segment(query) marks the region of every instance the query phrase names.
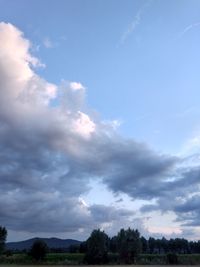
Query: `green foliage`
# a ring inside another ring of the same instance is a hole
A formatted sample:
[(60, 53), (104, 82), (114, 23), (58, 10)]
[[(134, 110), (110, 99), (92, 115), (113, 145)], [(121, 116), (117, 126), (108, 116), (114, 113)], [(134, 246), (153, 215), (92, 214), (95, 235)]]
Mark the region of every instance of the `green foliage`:
[(45, 259), (45, 263), (50, 264), (69, 264), (74, 265), (80, 264), (82, 263), (84, 258), (84, 254), (82, 253), (48, 253)]
[(107, 262), (108, 262), (108, 257), (109, 243), (109, 239), (106, 233), (104, 232), (99, 229), (93, 231), (87, 241), (87, 249), (85, 257), (85, 262), (89, 264), (103, 264)]
[(110, 241), (110, 252), (115, 253), (117, 252), (117, 237), (115, 236), (111, 238)]
[(146, 240), (147, 239), (142, 236), (140, 240), (141, 240), (142, 252), (143, 253), (147, 253), (148, 249), (148, 241)]
[(120, 261), (128, 264), (135, 263), (136, 257), (140, 254), (141, 250), (141, 245), (140, 234), (138, 230), (136, 230), (128, 228), (127, 230), (121, 229), (117, 236), (117, 247), (120, 259)]
[[(42, 263), (42, 264), (51, 265), (75, 265), (82, 264), (83, 262), (84, 254), (82, 253), (48, 253), (45, 259)], [(19, 253), (21, 254), (5, 255), (1, 255), (0, 258), (0, 266), (4, 266), (9, 264), (18, 265), (30, 265), (35, 264), (35, 262), (32, 257), (31, 257), (24, 253)], [(167, 261), (167, 256), (164, 254), (140, 254), (137, 258), (137, 264), (142, 265), (164, 265), (169, 264)], [(200, 254), (183, 254), (181, 255), (177, 255), (178, 259), (178, 264), (185, 265), (200, 265)], [(108, 253), (108, 257), (109, 261), (110, 264), (114, 264), (118, 263), (118, 254), (116, 253)]]
[(7, 236), (7, 231), (5, 227), (0, 226), (0, 254), (2, 254), (4, 250), (5, 246), (5, 244)]
[[(84, 254), (76, 253), (77, 254), (65, 253), (47, 253), (45, 258), (42, 262), (43, 263), (41, 264), (58, 265), (75, 265), (80, 264), (83, 262)], [(9, 256), (5, 255), (0, 256), (0, 264), (8, 265), (7, 264), (21, 265), (28, 264), (26, 265), (36, 264), (35, 259), (33, 259), (30, 255), (23, 253), (17, 253), (10, 255)], [(38, 262), (36, 263), (42, 263), (40, 262)]]
[(33, 244), (30, 250), (29, 254), (33, 259), (37, 261), (41, 261), (44, 260), (45, 257), (48, 251), (48, 248), (46, 244), (43, 240), (36, 240)]
[(155, 238), (150, 237), (148, 241), (150, 253), (154, 253), (155, 247), (156, 249), (156, 242)]
[(150, 237), (148, 240), (143, 237), (140, 238), (140, 233), (136, 230), (128, 228), (127, 230), (121, 229), (118, 234), (110, 239), (105, 232), (98, 229), (93, 231), (87, 241), (83, 242), (79, 245), (73, 245), (68, 248), (71, 253), (47, 253), (48, 248), (45, 242), (41, 240), (37, 240), (27, 255), (26, 251), (21, 252), (16, 250), (15, 253), (13, 251), (5, 250), (5, 244), (7, 236), (7, 232), (6, 228), (0, 226), (0, 264), (13, 264), (17, 265), (24, 264), (33, 264), (37, 262), (44, 264), (65, 265), (84, 264), (82, 263), (93, 264), (107, 264), (105, 263), (115, 264), (124, 263), (129, 264), (138, 263), (136, 264), (155, 265), (175, 264), (190, 265), (200, 265), (200, 241), (191, 241), (181, 238), (177, 238), (168, 240), (163, 237), (162, 239), (157, 239)]
[(70, 245), (68, 249), (70, 253), (78, 253), (80, 250), (80, 245)]
[(7, 255), (2, 255), (0, 258), (0, 263), (3, 264), (16, 264), (14, 265), (21, 264), (27, 264), (32, 263), (32, 257), (31, 259), (28, 255), (24, 254), (13, 254), (9, 256)]
[(173, 253), (168, 253), (167, 256), (167, 263), (170, 264), (178, 264), (178, 258), (177, 254)]
[(166, 265), (167, 263), (166, 259), (166, 255), (162, 254), (164, 255), (154, 254), (140, 254), (137, 258), (137, 264), (146, 265)]
[(178, 264), (187, 265), (200, 265), (200, 254), (181, 254), (183, 255), (178, 255)]
[(82, 253), (86, 253), (87, 249), (87, 242), (85, 241), (81, 243), (79, 248), (79, 252)]

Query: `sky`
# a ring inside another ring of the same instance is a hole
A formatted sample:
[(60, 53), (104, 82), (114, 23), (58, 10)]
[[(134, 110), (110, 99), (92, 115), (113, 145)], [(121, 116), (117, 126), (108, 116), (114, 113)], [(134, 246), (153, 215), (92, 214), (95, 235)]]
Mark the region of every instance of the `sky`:
[(35, 236), (86, 239), (93, 229), (100, 228), (111, 236), (117, 233), (120, 228), (138, 228), (142, 235), (160, 237), (182, 237), (195, 240), (200, 238), (200, 93), (199, 89), (200, 83), (200, 0), (117, 0), (42, 0), (0, 0), (0, 224), (8, 228), (8, 241), (24, 240)]

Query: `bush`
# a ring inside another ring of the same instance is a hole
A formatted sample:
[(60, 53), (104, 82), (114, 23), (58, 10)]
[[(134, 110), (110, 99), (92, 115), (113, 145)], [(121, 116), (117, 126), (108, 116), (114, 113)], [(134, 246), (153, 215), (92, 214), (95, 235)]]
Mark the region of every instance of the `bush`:
[(34, 242), (30, 250), (29, 254), (33, 259), (37, 261), (41, 261), (45, 258), (48, 251), (48, 247), (46, 243), (42, 240), (38, 240)]
[(167, 255), (167, 263), (170, 264), (178, 264), (178, 256), (174, 253), (170, 253), (168, 254)]
[(8, 249), (6, 251), (5, 249), (4, 255), (6, 255), (6, 257), (9, 257), (13, 255), (13, 251)]
[(2, 254), (5, 248), (5, 244), (7, 236), (7, 231), (5, 227), (0, 226), (0, 256)]

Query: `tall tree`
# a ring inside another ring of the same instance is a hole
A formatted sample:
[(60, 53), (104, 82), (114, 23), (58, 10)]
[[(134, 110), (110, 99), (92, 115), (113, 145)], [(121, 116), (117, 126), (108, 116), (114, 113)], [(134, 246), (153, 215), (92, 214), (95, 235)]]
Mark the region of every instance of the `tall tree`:
[(163, 236), (161, 240), (162, 246), (162, 248), (165, 253), (167, 253), (169, 250), (169, 241), (164, 237)]
[(102, 264), (107, 262), (108, 260), (109, 241), (109, 238), (105, 232), (99, 229), (97, 230), (93, 230), (93, 231), (87, 241), (86, 240), (87, 245), (87, 249), (85, 257), (85, 261), (89, 264)]
[(156, 246), (156, 242), (155, 238), (151, 237), (150, 237), (148, 241), (150, 253), (152, 253), (150, 254), (154, 253)]
[(135, 263), (136, 258), (141, 251), (141, 245), (140, 234), (138, 230), (136, 230), (128, 228), (127, 230), (121, 229), (117, 236), (117, 243), (118, 251), (120, 258), (121, 261), (129, 264), (131, 263)]
[(110, 250), (112, 253), (116, 253), (117, 251), (117, 236), (115, 236), (111, 238), (110, 241)]
[(5, 227), (0, 226), (0, 254), (4, 251), (6, 239), (7, 237), (7, 231)]
[(31, 248), (29, 253), (31, 257), (37, 261), (41, 261), (44, 260), (45, 257), (48, 251), (48, 247), (46, 243), (42, 240), (36, 240), (33, 244)]
[(142, 236), (140, 240), (141, 240), (142, 249), (142, 253), (147, 253), (148, 251), (148, 242), (145, 237)]

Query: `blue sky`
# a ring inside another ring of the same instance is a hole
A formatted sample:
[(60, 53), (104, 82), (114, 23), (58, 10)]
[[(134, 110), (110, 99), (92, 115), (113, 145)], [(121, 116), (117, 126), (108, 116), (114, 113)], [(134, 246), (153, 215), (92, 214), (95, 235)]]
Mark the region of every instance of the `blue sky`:
[[(198, 88), (200, 81), (197, 69), (200, 63), (198, 50), (200, 25), (199, 10), (200, 5), (199, 1), (108, 1), (61, 1), (23, 1), (1, 1), (1, 20), (13, 23), (23, 31), (25, 35), (39, 50), (34, 52), (47, 67), (39, 71), (43, 77), (52, 82), (58, 82), (62, 79), (81, 81), (87, 88), (87, 100), (90, 106), (94, 107), (104, 119), (119, 119), (122, 123), (120, 130), (124, 134), (149, 143), (160, 150), (164, 149), (168, 152), (178, 152), (182, 145), (198, 128), (199, 119), (198, 100)], [(130, 32), (122, 42), (123, 37), (129, 29), (142, 9), (138, 24)], [(45, 40), (49, 40), (50, 46), (48, 50), (44, 45)]]
[[(198, 98), (199, 75), (197, 71), (200, 63), (198, 50), (200, 25), (195, 25), (200, 22), (199, 13), (199, 1), (101, 1), (61, 1), (57, 2), (51, 1), (1, 1), (1, 19), (12, 23), (21, 29), (25, 35), (35, 46), (39, 46), (38, 51), (33, 52), (47, 65), (45, 69), (40, 70), (41, 75), (50, 81), (58, 82), (62, 79), (81, 81), (87, 88), (87, 100), (90, 106), (94, 107), (104, 119), (119, 119), (122, 123), (119, 131), (128, 136), (133, 136), (138, 139), (149, 143), (157, 149), (178, 152), (186, 140), (197, 130), (199, 121)], [(141, 10), (141, 14), (138, 22), (122, 42), (123, 37), (137, 18)], [(51, 47), (47, 49), (43, 44), (48, 39)]]
[[(196, 0), (171, 0), (167, 1), (157, 0), (120, 0), (116, 1), (68, 0), (50, 1), (0, 0), (0, 21), (9, 23), (24, 33), (23, 38), (30, 41), (29, 53), (42, 62), (46, 67), (35, 68), (34, 73), (46, 81), (59, 87), (63, 81), (80, 83), (84, 90), (85, 101), (83, 111), (91, 116), (100, 129), (105, 122), (117, 125), (116, 133), (121, 143), (126, 142), (120, 140), (132, 140), (143, 147), (143, 142), (157, 155), (166, 155), (171, 161), (176, 156), (180, 158), (183, 163), (177, 163), (176, 176), (182, 165), (186, 166), (198, 166), (198, 156), (200, 145), (200, 119), (199, 94), (200, 77), (199, 73), (200, 65), (200, 55), (199, 51), (200, 37), (200, 2)], [(166, 208), (167, 217), (163, 216), (162, 209), (150, 210), (150, 215), (137, 210), (145, 204), (153, 203), (161, 196), (149, 197), (143, 197), (144, 193), (135, 198), (134, 193), (124, 187), (119, 189), (119, 184), (115, 185), (105, 174), (97, 181), (91, 178), (95, 174), (91, 173), (90, 181), (84, 181), (92, 186), (92, 190), (81, 192), (77, 198), (87, 204), (111, 205), (115, 207), (136, 210), (135, 221), (143, 219), (144, 227), (143, 231), (159, 234), (180, 233), (184, 235), (190, 232), (184, 224), (184, 216), (178, 207)], [(14, 240), (33, 235), (38, 232), (37, 228), (32, 234), (30, 229), (16, 228), (9, 224), (12, 234), (10, 238)], [(176, 197), (183, 197), (184, 202), (194, 200), (190, 190), (185, 197), (176, 195)], [(57, 97), (48, 104), (50, 108), (60, 104)], [(67, 234), (78, 238), (84, 229), (77, 232), (70, 231)], [(175, 175), (171, 170), (168, 178), (176, 180)], [(185, 157), (192, 157), (192, 163), (185, 163)], [(155, 225), (155, 218), (159, 218), (161, 224)], [(178, 176), (185, 176), (185, 168)], [(194, 210), (195, 216), (200, 216), (199, 211)], [(145, 219), (152, 214), (152, 220)], [(81, 239), (89, 232), (88, 228)], [(195, 229), (199, 230), (199, 225), (195, 225)]]

